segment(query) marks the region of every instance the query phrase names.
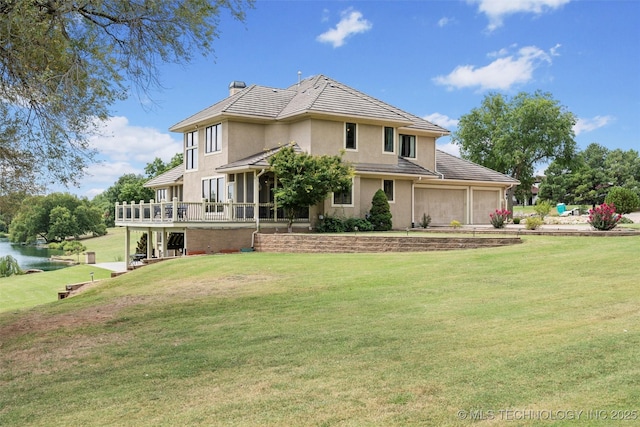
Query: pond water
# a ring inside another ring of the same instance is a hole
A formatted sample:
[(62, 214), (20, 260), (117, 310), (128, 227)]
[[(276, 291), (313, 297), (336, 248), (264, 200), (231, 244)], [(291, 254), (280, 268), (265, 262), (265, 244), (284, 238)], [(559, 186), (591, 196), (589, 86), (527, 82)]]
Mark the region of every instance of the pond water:
[(53, 262), (48, 259), (54, 255), (62, 255), (64, 252), (57, 250), (50, 250), (41, 246), (37, 246), (13, 244), (6, 238), (0, 238), (0, 256), (10, 255), (16, 259), (23, 270), (32, 269), (38, 269), (46, 271), (56, 270), (67, 267), (69, 264), (58, 262)]

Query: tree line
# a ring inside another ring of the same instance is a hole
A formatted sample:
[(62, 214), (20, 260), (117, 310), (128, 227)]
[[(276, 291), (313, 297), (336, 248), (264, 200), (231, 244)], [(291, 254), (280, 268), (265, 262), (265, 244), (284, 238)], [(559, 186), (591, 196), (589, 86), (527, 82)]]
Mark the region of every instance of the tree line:
[(46, 195), (29, 195), (25, 192), (0, 194), (0, 232), (8, 232), (12, 242), (21, 243), (31, 243), (41, 240), (47, 243), (62, 242), (69, 238), (78, 238), (88, 235), (97, 236), (105, 234), (108, 228), (115, 226), (114, 206), (117, 201), (148, 200), (154, 198), (154, 191), (143, 186), (147, 181), (182, 163), (182, 153), (178, 153), (170, 161), (165, 163), (158, 157), (144, 168), (146, 175), (138, 174), (124, 174), (114, 184), (91, 200), (66, 193), (54, 193)]

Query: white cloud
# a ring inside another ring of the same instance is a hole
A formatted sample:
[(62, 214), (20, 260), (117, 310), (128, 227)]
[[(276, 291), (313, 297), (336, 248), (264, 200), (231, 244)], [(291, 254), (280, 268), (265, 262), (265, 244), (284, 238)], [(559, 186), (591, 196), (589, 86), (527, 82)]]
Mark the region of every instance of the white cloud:
[(446, 17), (442, 17), (438, 22), (438, 26), (441, 28), (444, 27), (450, 23), (451, 22), (450, 18)]
[(90, 141), (91, 147), (96, 149), (102, 156), (114, 161), (129, 161), (147, 163), (158, 157), (166, 161), (183, 149), (180, 141), (175, 139), (169, 134), (150, 127), (142, 127), (130, 125), (127, 117), (115, 116), (104, 122), (101, 135), (92, 137)]
[(437, 149), (458, 157), (460, 157), (460, 149), (458, 145), (452, 142), (448, 142), (444, 143), (437, 143)]
[(443, 114), (437, 112), (423, 117), (423, 118), (428, 121), (435, 124), (445, 128), (445, 129), (449, 129), (455, 127), (457, 127), (459, 120), (451, 118)]
[(340, 22), (333, 28), (321, 34), (316, 38), (319, 42), (332, 44), (334, 48), (340, 47), (345, 43), (345, 39), (350, 36), (368, 31), (373, 27), (372, 23), (365, 19), (363, 17), (362, 13), (351, 9), (348, 9), (342, 12)]
[(437, 76), (433, 80), (436, 84), (446, 86), (450, 89), (457, 89), (473, 87), (477, 87), (481, 90), (507, 90), (515, 85), (527, 83), (533, 79), (533, 72), (544, 63), (552, 64), (551, 55), (536, 46), (527, 46), (519, 49), (515, 54), (507, 55), (509, 51), (504, 49), (497, 52), (493, 52), (488, 55), (499, 57), (486, 66), (478, 67), (471, 65), (464, 65), (456, 67), (452, 72), (445, 76)]
[(540, 15), (546, 12), (555, 10), (560, 8), (572, 0), (467, 0), (467, 4), (478, 4), (478, 11), (485, 14), (489, 20), (487, 30), (492, 31), (502, 26), (504, 17), (518, 13), (531, 13), (536, 15)]
[(78, 188), (61, 189), (53, 188), (54, 191), (71, 191), (76, 194), (90, 198), (102, 192), (115, 183), (120, 176), (130, 173), (144, 174), (144, 166), (157, 157), (161, 158), (165, 162), (171, 159), (174, 155), (182, 150), (182, 143), (170, 135), (152, 127), (143, 127), (131, 125), (126, 117), (116, 116), (109, 119), (101, 124), (102, 130), (101, 135), (92, 137), (89, 142), (91, 147), (98, 151), (98, 162), (91, 164), (84, 170), (85, 174)]
[(578, 135), (585, 132), (590, 132), (599, 128), (606, 126), (616, 119), (612, 116), (607, 115), (605, 116), (596, 116), (590, 119), (584, 118), (579, 118), (573, 128), (575, 135)]

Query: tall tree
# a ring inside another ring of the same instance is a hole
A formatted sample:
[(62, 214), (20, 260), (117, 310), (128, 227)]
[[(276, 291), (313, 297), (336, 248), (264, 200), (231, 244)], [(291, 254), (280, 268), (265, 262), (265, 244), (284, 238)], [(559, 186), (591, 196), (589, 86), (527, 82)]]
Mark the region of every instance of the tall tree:
[(103, 215), (106, 226), (111, 227), (115, 226), (115, 202), (138, 202), (142, 200), (147, 201), (154, 198), (154, 190), (149, 188), (144, 187), (144, 183), (149, 179), (139, 174), (124, 174), (114, 184), (102, 193), (96, 196), (92, 201), (94, 205), (99, 207)]
[(339, 192), (351, 190), (353, 171), (350, 166), (342, 161), (342, 156), (315, 156), (302, 152), (296, 152), (294, 144), (289, 144), (269, 158), (270, 167), (278, 180), (278, 186), (275, 190), (274, 197), (278, 206), (283, 208), (288, 219), (290, 230), (297, 210), (315, 205), (322, 201), (332, 192)]
[[(574, 159), (576, 148), (573, 129), (576, 118), (547, 93), (538, 92), (531, 94), (522, 92), (511, 99), (500, 94), (490, 94), (485, 97), (480, 107), (474, 109), (468, 114), (461, 117), (457, 130), (454, 134), (454, 141), (460, 146), (462, 157), (520, 180), (518, 197), (527, 197), (534, 182), (536, 167), (553, 160), (563, 164), (570, 165)], [(510, 189), (508, 196), (509, 210), (511, 210), (515, 189)]]
[(103, 235), (106, 231), (100, 210), (90, 205), (88, 201), (67, 193), (53, 193), (46, 196), (38, 196), (26, 198), (10, 226), (10, 237), (13, 242), (32, 242), (42, 237), (46, 242), (61, 241), (68, 237), (78, 237), (85, 234)]
[(145, 166), (145, 172), (146, 176), (150, 179), (162, 174), (163, 173), (178, 166), (183, 164), (183, 152), (178, 152), (166, 164), (161, 158), (157, 157), (151, 162)]
[(244, 10), (253, 6), (254, 0), (185, 0), (179, 1), (133, 0), (9, 0), (0, 3), (0, 124), (18, 124), (24, 135), (15, 142), (13, 151), (4, 150), (0, 140), (0, 163), (30, 158), (35, 161), (30, 172), (35, 175), (46, 172), (63, 183), (76, 183), (80, 177), (82, 169), (95, 155), (88, 143), (89, 136), (98, 130), (98, 122), (108, 117), (110, 107), (115, 101), (126, 97), (131, 90), (144, 93), (160, 87), (158, 76), (159, 67), (162, 62), (186, 63), (195, 55), (212, 53), (212, 43), (218, 36), (218, 26), (223, 12), (243, 21), (245, 14)]
[(608, 191), (616, 186), (631, 190), (640, 196), (640, 156), (636, 150), (625, 151), (618, 149), (610, 150), (603, 146), (593, 142), (587, 148), (576, 155), (576, 160), (570, 168), (565, 167), (555, 161), (551, 162), (545, 173), (545, 177), (540, 186), (540, 191), (539, 195), (541, 198), (571, 204), (583, 204), (594, 205), (603, 203)]

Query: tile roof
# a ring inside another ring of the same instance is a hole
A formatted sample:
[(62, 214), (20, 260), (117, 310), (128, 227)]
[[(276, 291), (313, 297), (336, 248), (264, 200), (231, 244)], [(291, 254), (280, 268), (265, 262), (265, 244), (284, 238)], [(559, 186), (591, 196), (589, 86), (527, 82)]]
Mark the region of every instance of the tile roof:
[(439, 175), (402, 157), (398, 157), (398, 164), (384, 164), (362, 163), (356, 163), (353, 165), (356, 171), (361, 172), (366, 172), (379, 174), (400, 175), (429, 176), (439, 177)]
[(443, 134), (449, 134), (449, 131), (428, 121), (390, 105), (325, 76), (319, 75), (304, 80), (285, 89), (278, 89), (262, 86), (252, 85), (172, 126), (170, 130), (175, 131), (223, 116), (244, 116), (248, 118), (270, 120), (284, 120), (307, 114), (323, 114), (390, 122), (401, 126)]
[(512, 184), (519, 184), (519, 181), (509, 176), (490, 169), (472, 162), (452, 155), (440, 150), (436, 150), (436, 168), (438, 172), (443, 175), (445, 179), (456, 180), (462, 180), (496, 182)]
[[(269, 167), (268, 158), (280, 151), (285, 145), (269, 149), (265, 149), (264, 151), (236, 161), (221, 166), (215, 169), (222, 171), (230, 169), (238, 168), (255, 167), (265, 168)], [(294, 150), (299, 153), (302, 152), (298, 144), (294, 144)]]
[(179, 183), (182, 179), (184, 171), (184, 165), (180, 165), (175, 167), (151, 179), (144, 184), (144, 187), (156, 187), (165, 185), (170, 185)]

